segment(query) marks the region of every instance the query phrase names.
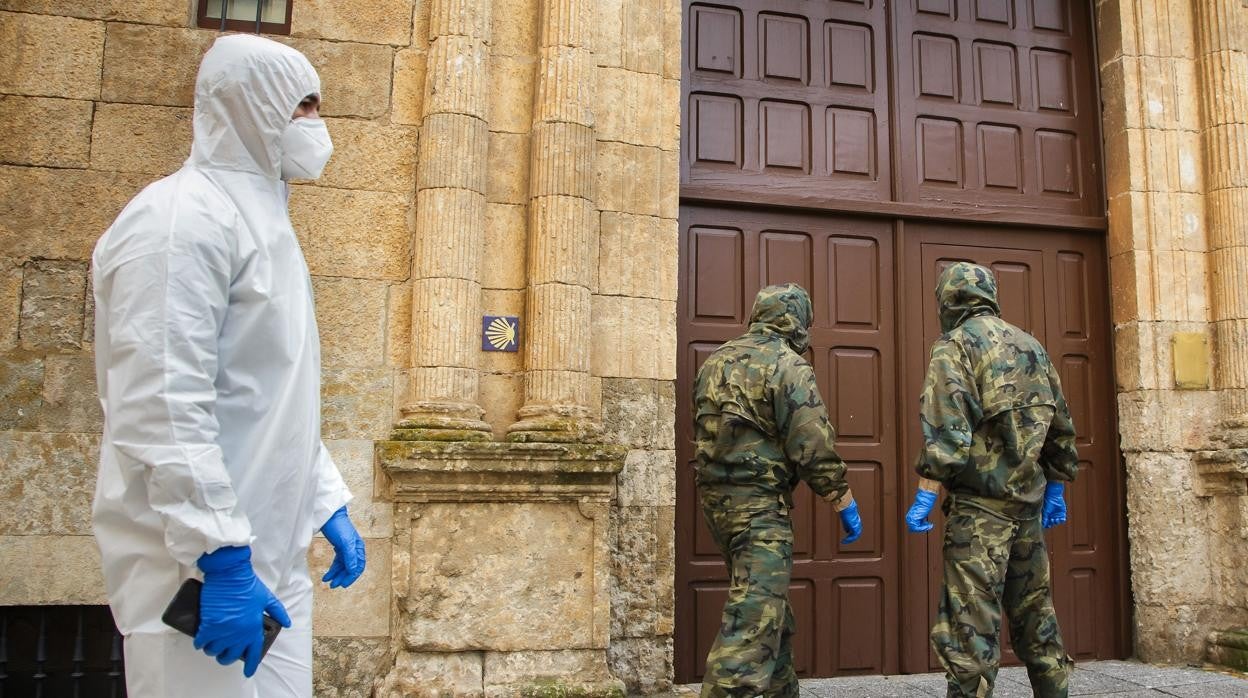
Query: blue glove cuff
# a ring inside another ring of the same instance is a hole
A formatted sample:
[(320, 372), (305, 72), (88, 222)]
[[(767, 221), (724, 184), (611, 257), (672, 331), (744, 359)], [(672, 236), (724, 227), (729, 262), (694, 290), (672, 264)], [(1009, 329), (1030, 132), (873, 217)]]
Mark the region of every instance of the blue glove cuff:
[(333, 513), (321, 528), (323, 529), (329, 526), (330, 523), (340, 519), (349, 519), (349, 517), (346, 504)]
[(243, 564), (249, 564), (251, 559), (251, 551), (249, 546), (226, 546), (209, 553), (202, 554), (196, 563), (202, 571), (206, 573), (222, 572)]
[(938, 498), (938, 493), (920, 489), (916, 491), (915, 499), (915, 503), (929, 509), (935, 504)]
[(1045, 497), (1048, 498), (1054, 495), (1061, 496), (1064, 492), (1064, 482), (1058, 481), (1051, 481), (1047, 483), (1045, 491)]

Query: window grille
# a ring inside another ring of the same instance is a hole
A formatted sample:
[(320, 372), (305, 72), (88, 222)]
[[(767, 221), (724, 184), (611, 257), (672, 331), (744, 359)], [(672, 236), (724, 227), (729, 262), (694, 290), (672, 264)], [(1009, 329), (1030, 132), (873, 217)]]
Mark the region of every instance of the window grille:
[(114, 624), (110, 610), (107, 606), (0, 606), (0, 697), (67, 698), (105, 697), (122, 698), (126, 696), (122, 639)]
[(286, 35), (290, 33), (293, 0), (199, 0), (197, 12), (197, 27), (229, 31)]

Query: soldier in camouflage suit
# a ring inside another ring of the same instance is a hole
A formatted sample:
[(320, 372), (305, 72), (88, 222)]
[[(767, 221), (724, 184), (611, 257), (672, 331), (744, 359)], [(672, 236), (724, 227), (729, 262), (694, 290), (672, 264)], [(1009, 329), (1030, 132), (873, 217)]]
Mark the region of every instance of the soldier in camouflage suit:
[(802, 479), (820, 496), (833, 503), (848, 534), (844, 544), (858, 539), (862, 529), (857, 506), (844, 478), (846, 466), (834, 450), (835, 433), (819, 393), (813, 369), (801, 355), (808, 348), (812, 309), (807, 291), (794, 284), (766, 287), (757, 295), (747, 333), (723, 345), (709, 357), (696, 375), (693, 397), (697, 489), (705, 519), (731, 573), (731, 585), (720, 630), (708, 657), (702, 697), (799, 696), (791, 649), (794, 620), (787, 598), (792, 564), (793, 533), (789, 514), (793, 490)]
[(1075, 431), (1056, 370), (1039, 341), (1000, 318), (995, 278), (987, 268), (959, 262), (943, 271), (936, 290), (943, 334), (934, 344), (921, 400), (921, 421), (924, 443), (916, 468), (923, 481), (905, 521), (912, 532), (929, 530), (933, 525), (925, 521), (941, 484), (947, 490), (943, 586), (937, 619), (931, 633), (932, 644), (947, 674), (949, 697), (991, 697), (1000, 659), (999, 634), (1003, 604), (1015, 652), (1025, 662), (1034, 694), (1041, 698), (1065, 698), (1072, 661), (1064, 649), (1052, 603), (1049, 564), (1042, 529), (1066, 521), (1061, 483), (1074, 480), (1077, 469)]

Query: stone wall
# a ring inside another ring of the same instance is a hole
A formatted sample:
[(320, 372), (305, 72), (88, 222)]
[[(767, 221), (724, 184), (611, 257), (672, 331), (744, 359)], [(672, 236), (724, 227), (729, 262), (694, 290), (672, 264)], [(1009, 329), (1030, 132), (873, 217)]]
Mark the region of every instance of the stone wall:
[[(1208, 630), (1248, 623), (1248, 572), (1240, 562), (1248, 526), (1248, 509), (1242, 496), (1207, 496), (1196, 468), (1202, 452), (1217, 445), (1228, 410), (1218, 367), (1243, 361), (1244, 345), (1215, 341), (1215, 308), (1227, 304), (1227, 288), (1214, 271), (1214, 240), (1234, 235), (1248, 210), (1210, 207), (1217, 179), (1242, 179), (1243, 143), (1217, 143), (1207, 136), (1218, 117), (1207, 106), (1233, 93), (1220, 80), (1234, 76), (1202, 71), (1201, 32), (1221, 23), (1239, 49), (1233, 62), (1242, 63), (1248, 40), (1241, 4), (1210, 0), (1203, 14), (1188, 0), (1102, 0), (1096, 4), (1110, 229), (1109, 250), (1120, 432), (1127, 473), (1127, 507), (1136, 654), (1147, 661), (1199, 660)], [(1212, 357), (1215, 370), (1180, 388), (1175, 372)], [(1212, 349), (1211, 357), (1173, 349), (1177, 341), (1194, 337)], [(1228, 15), (1208, 17), (1211, 7)]]
[[(189, 151), (193, 83), (198, 61), (217, 33), (194, 28), (192, 0), (100, 1), (0, 0), (0, 115), (0, 562), (0, 604), (104, 603), (89, 515), (101, 418), (94, 390), (89, 260), (92, 247), (123, 205), (147, 183), (178, 168)], [(294, 0), (292, 36), (278, 38), (305, 52), (322, 75), (323, 108), (337, 151), (319, 182), (292, 187), (291, 214), (313, 277), (323, 348), (324, 437), (355, 495), (352, 516), (369, 542), (369, 572), (346, 593), (318, 588), (315, 615), (318, 695), (364, 696), (390, 663), (392, 506), (373, 498), (373, 442), (386, 437), (407, 394), (412, 339), (411, 256), (416, 217), (418, 140), (426, 96), (429, 14), (426, 0)], [(595, 0), (593, 48), (596, 84), (594, 173), (598, 227), (592, 243), (590, 335), (581, 338), (591, 350), (590, 401), (605, 427), (604, 441), (629, 448), (610, 516), (611, 582), (610, 663), (630, 690), (654, 691), (671, 684), (673, 612), (674, 408), (680, 45), (680, 3), (675, 0)], [(480, 282), (483, 313), (525, 316), (532, 128), (541, 14), (540, 0), (494, 0), (488, 62), (486, 220)], [(524, 354), (481, 354), (480, 403), (497, 440), (504, 438), (524, 401)], [(333, 551), (318, 537), (310, 554), (313, 571), (326, 567)]]
[[(89, 518), (101, 417), (94, 386), (89, 261), (94, 243), (125, 203), (147, 183), (178, 168), (189, 153), (193, 83), (199, 60), (217, 33), (193, 28), (193, 3), (186, 0), (68, 2), (57, 0), (1, 0), (0, 10), (0, 146), (0, 513), (0, 604), (105, 603)], [(412, 93), (404, 77), (415, 70), (414, 0), (297, 0), (292, 37), (280, 38), (306, 53), (322, 75), (325, 115), (337, 153), (316, 185), (296, 185), (291, 196), (291, 213), (313, 276), (324, 359), (324, 438), (356, 496), (351, 515), (368, 542), (369, 570), (350, 590), (332, 592), (318, 583), (315, 610), (318, 696), (367, 696), (389, 650), (390, 506), (373, 502), (373, 440), (386, 434), (393, 420), (395, 374), (407, 367), (408, 277), (417, 133), (410, 116)], [(333, 558), (329, 545), (318, 536), (310, 553), (310, 567), (318, 576)]]

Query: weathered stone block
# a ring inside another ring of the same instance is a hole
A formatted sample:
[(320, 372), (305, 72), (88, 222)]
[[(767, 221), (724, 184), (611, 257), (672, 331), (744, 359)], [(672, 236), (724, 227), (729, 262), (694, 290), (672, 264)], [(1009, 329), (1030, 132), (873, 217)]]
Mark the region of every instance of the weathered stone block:
[(664, 93), (662, 77), (656, 74), (640, 73), (620, 68), (598, 68), (599, 99), (607, 106), (596, 113), (596, 135), (600, 140), (616, 141), (638, 145), (659, 147), (666, 132), (663, 121), (668, 112), (663, 102)]
[(375, 478), (374, 445), (372, 441), (362, 440), (327, 440), (326, 445), (344, 480), (354, 497), (349, 505), (350, 518), (363, 538), (388, 538), (393, 535), (393, 507), (392, 503), (375, 498)]
[(675, 450), (675, 386), (673, 381), (662, 381), (638, 379), (603, 378), (602, 383), (602, 409), (605, 441), (638, 449), (652, 449)]
[(102, 605), (107, 603), (96, 540), (89, 532), (85, 535), (0, 535), (0, 605)]
[(614, 534), (612, 538), (611, 633), (612, 638), (654, 636), (657, 614), (656, 579), (655, 575), (657, 540), (657, 520), (655, 507), (621, 507), (612, 509), (612, 526)]
[(630, 0), (623, 3), (622, 24), (622, 55), (624, 68), (640, 73), (658, 74), (662, 72), (664, 53), (663, 38), (664, 6), (667, 0)]
[(652, 695), (671, 690), (672, 684), (674, 649), (672, 639), (668, 637), (614, 638), (608, 650), (608, 660), (612, 672), (623, 680), (629, 694)]
[(1135, 321), (1151, 321), (1157, 319), (1156, 310), (1153, 304), (1153, 261), (1151, 252), (1132, 251), (1124, 253), (1110, 259), (1111, 313), (1113, 324)]
[(392, 378), (390, 369), (370, 368), (342, 368), (322, 370), (322, 436), (326, 439), (380, 439), (387, 435), (394, 421)]
[(1143, 390), (1118, 394), (1120, 445), (1124, 452), (1178, 452), (1207, 448), (1213, 425), (1207, 416), (1217, 413), (1217, 393), (1208, 391)]
[(489, 139), (486, 194), (487, 202), (518, 205), (527, 203), (529, 198), (530, 150), (530, 140), (528, 134), (520, 134), (491, 132)]
[(492, 23), (491, 44), (493, 54), (501, 56), (522, 57), (533, 55), (537, 47), (540, 18), (538, 0), (494, 0), (491, 5), (493, 19)]
[(37, 421), (43, 406), (42, 388), (45, 368), (42, 355), (19, 351), (0, 354), (0, 431), (17, 430), (29, 431), (37, 428)]
[(675, 617), (675, 535), (676, 529), (674, 505), (656, 507), (655, 581), (656, 616), (654, 634), (664, 636), (670, 636), (674, 633)]
[(387, 365), (393, 368), (406, 369), (410, 367), (411, 359), (412, 290), (409, 283), (391, 285), (387, 291), (386, 306), (387, 310), (386, 349)]
[(0, 352), (9, 351), (17, 346), (23, 275), (21, 267), (6, 258), (0, 258)]
[(88, 100), (98, 99), (100, 95), (100, 69), (105, 33), (102, 23), (64, 17), (25, 13), (0, 12), (0, 44), (6, 48), (0, 52), (0, 93)]
[(575, 502), (535, 502), (524, 504), (481, 502), (434, 502), (419, 507), (410, 532), (411, 575), (405, 605), (405, 625), (400, 631), (406, 647), (419, 650), (452, 651), (479, 648), (498, 650), (557, 649), (572, 647), (594, 647), (595, 540), (593, 523), (586, 521)]
[(459, 698), (483, 698), (483, 657), (481, 652), (455, 652), (449, 653), (400, 651), (392, 668), (376, 691), (377, 698), (445, 698), (450, 695)]
[(296, 185), (291, 188), (290, 206), (292, 222), (299, 236), (312, 273), (318, 275), (372, 279), (405, 280), (410, 272), (410, 231), (413, 225), (410, 199), (396, 193), (344, 190), (308, 185)]
[(619, 68), (623, 66), (623, 38), (624, 34), (623, 11), (623, 0), (601, 0), (597, 3), (598, 15), (595, 22), (594, 53), (595, 61), (598, 66)]
[(186, 108), (104, 103), (97, 106), (91, 143), (91, 165), (93, 169), (145, 173), (160, 175), (168, 174), (180, 168), (190, 153), (192, 134), (192, 110)]
[(96, 240), (111, 224), (125, 203), (150, 181), (151, 177), (79, 170), (0, 166), (0, 248), (7, 257), (21, 260), (39, 258), (88, 260)]
[(316, 182), (321, 186), (354, 189), (378, 190), (409, 194), (414, 190), (417, 154), (417, 128), (351, 119), (325, 119), (336, 149), (321, 178)]
[(485, 410), (484, 421), (490, 424), (496, 439), (505, 439), (509, 427), (517, 421), (517, 413), (524, 403), (524, 373), (485, 373), (480, 376), (479, 389), (479, 402)]
[(292, 15), (291, 36), (404, 46), (410, 43), (411, 36), (413, 0), (375, 0), (363, 3), (350, 0), (301, 0)]
[(682, 38), (682, 26), (683, 8), (682, 3), (674, 0), (663, 0), (663, 21), (662, 34), (663, 56), (662, 73), (664, 78), (677, 81), (681, 78)]
[(8, 432), (0, 435), (0, 489), (5, 495), (6, 506), (0, 508), (0, 535), (32, 536), (51, 535), (92, 535), (90, 510), (95, 484), (99, 439), (97, 435), (61, 433)]
[(654, 216), (660, 215), (661, 209), (660, 183), (662, 179), (661, 161), (662, 153), (659, 149), (614, 142), (599, 141), (596, 154), (598, 207), (605, 211), (615, 211)]
[(423, 117), (423, 104), (427, 58), (427, 52), (422, 48), (402, 49), (395, 53), (392, 93), (392, 106), (391, 121), (396, 124), (419, 125)]
[(676, 313), (675, 302), (641, 298), (595, 295), (593, 299), (592, 326), (592, 352), (593, 374), (605, 377), (649, 378), (675, 380)]
[(155, 27), (131, 24), (109, 23), (107, 33), (107, 41), (104, 52), (102, 95), (104, 101), (140, 104), (189, 107), (193, 105), (194, 83), (201, 57), (218, 35), (214, 31)]
[(86, 264), (81, 262), (38, 260), (27, 263), (24, 269), (19, 334), (20, 346), (26, 349), (77, 349), (81, 347), (85, 306), (86, 282)]
[(490, 130), (497, 132), (518, 133), (528, 133), (533, 119), (533, 105), (535, 77), (534, 58), (527, 56), (507, 56), (494, 53), (490, 60), (490, 86), (487, 116)]
[(514, 696), (552, 696), (586, 698), (623, 698), (623, 685), (610, 674), (604, 653), (599, 650), (559, 650), (550, 651), (486, 652), (483, 674), (486, 698), (510, 698)]
[(42, 403), (37, 416), (38, 430), (42, 432), (102, 432), (103, 418), (97, 392), (94, 360), (92, 356), (81, 354), (48, 354), (44, 360), (44, 381), (42, 395)]
[(1213, 603), (1195, 604), (1180, 603), (1152, 604), (1136, 603), (1134, 611), (1135, 626), (1134, 631), (1136, 656), (1142, 661), (1153, 663), (1200, 663), (1203, 658), (1206, 635), (1209, 629), (1248, 624), (1248, 609)]
[(374, 683), (389, 670), (389, 637), (367, 638), (318, 637), (313, 638), (313, 693), (319, 698), (372, 698)]
[(391, 47), (382, 45), (303, 39), (281, 39), (286, 43), (303, 52), (318, 72), (322, 83), (322, 103), (321, 114), (328, 117), (351, 116), (375, 118), (386, 114), (390, 108), (390, 85), (394, 51)]
[[(324, 637), (384, 637), (390, 634), (391, 570), (391, 539), (366, 539), (367, 564), (364, 573), (348, 588), (331, 589), (327, 584), (317, 581), (314, 585), (313, 626), (317, 635)], [(308, 557), (309, 569), (314, 579), (318, 580), (331, 565), (334, 557), (333, 547), (322, 536), (313, 538)]]
[(488, 289), (524, 289), (526, 280), (527, 208), (522, 205), (500, 204), (486, 204), (486, 236), (485, 249), (488, 253), (481, 270), (482, 287)]
[(86, 167), (91, 139), (92, 103), (88, 101), (9, 95), (0, 95), (0, 162), (9, 164), (59, 167)]
[(625, 461), (625, 466), (618, 479), (617, 500), (621, 506), (666, 506), (675, 504), (676, 455), (674, 450), (637, 450), (630, 451)]
[(57, 15), (80, 18), (175, 26), (185, 26), (191, 14), (187, 4), (182, 0), (94, 0), (88, 3), (77, 0), (0, 0), (0, 10), (11, 10), (48, 15)]
[(677, 295), (678, 237), (676, 226), (669, 221), (653, 217), (607, 211), (601, 214), (598, 265), (598, 292), (604, 295), (640, 297), (674, 301)]
[(313, 278), (313, 287), (316, 303), (317, 322), (320, 332), (322, 364), (329, 367), (380, 367), (385, 363), (384, 346), (385, 342), (387, 282), (318, 276)]

